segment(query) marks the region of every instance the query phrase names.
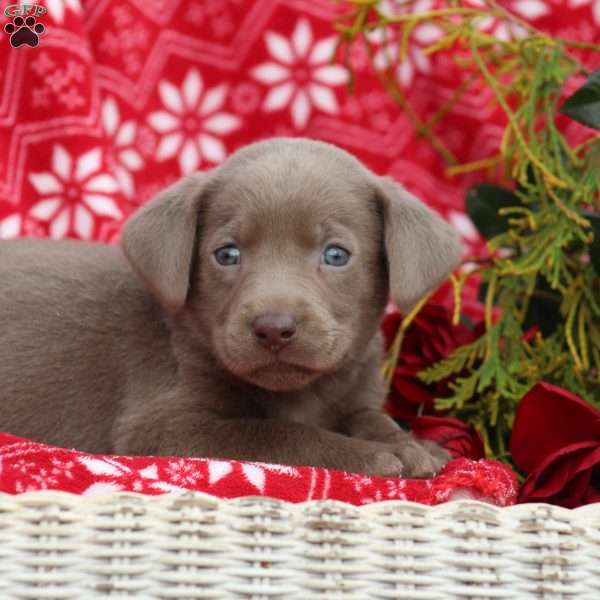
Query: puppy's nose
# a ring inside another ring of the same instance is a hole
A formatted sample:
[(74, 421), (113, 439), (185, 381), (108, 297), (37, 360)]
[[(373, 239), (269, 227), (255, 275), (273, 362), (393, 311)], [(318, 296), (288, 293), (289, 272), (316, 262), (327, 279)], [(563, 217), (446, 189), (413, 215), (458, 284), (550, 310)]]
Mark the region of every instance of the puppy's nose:
[(276, 312), (266, 312), (256, 317), (252, 324), (253, 331), (258, 343), (273, 352), (277, 352), (291, 341), (295, 336), (297, 327), (296, 320), (292, 314)]

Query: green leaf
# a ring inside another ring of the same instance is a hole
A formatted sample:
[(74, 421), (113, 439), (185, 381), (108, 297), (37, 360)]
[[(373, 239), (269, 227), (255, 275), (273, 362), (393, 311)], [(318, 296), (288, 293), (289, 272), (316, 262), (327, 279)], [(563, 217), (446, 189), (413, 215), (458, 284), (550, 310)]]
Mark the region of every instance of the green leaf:
[(498, 215), (498, 210), (502, 208), (518, 206), (522, 205), (520, 198), (511, 191), (496, 185), (487, 183), (483, 183), (469, 188), (466, 198), (466, 212), (482, 236), (488, 240), (506, 231), (509, 227), (508, 218)]
[(553, 334), (557, 327), (563, 320), (560, 311), (560, 305), (561, 297), (559, 293), (551, 288), (547, 281), (542, 275), (538, 275), (536, 279), (536, 286), (529, 303), (527, 312), (522, 327), (523, 331), (527, 331), (532, 327), (536, 325), (540, 328), (542, 335), (546, 338)]
[(488, 283), (482, 280), (478, 288), (477, 301), (481, 303), (481, 304), (485, 304), (487, 293), (488, 287)]
[(472, 366), (477, 360), (480, 354), (485, 347), (485, 338), (483, 336), (472, 342), (464, 345), (457, 348), (445, 358), (430, 366), (417, 374), (418, 378), (425, 383), (429, 384), (435, 381), (439, 381), (460, 372), (467, 367)]
[(600, 130), (600, 69), (593, 72), (589, 77), (585, 84), (569, 97), (561, 107), (560, 112), (589, 127)]
[(594, 234), (594, 239), (590, 247), (590, 260), (597, 274), (600, 275), (600, 215), (592, 215), (586, 214), (585, 216), (591, 223)]
[(525, 181), (525, 185), (518, 180), (516, 182), (516, 192), (526, 193), (532, 188), (537, 188), (537, 184), (534, 166), (528, 161), (525, 171), (526, 176)]

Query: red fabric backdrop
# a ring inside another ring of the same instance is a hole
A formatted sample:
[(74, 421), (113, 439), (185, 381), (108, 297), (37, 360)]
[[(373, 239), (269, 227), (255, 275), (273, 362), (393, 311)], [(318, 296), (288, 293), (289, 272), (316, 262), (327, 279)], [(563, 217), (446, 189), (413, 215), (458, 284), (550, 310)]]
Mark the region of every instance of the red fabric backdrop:
[[(426, 142), (417, 138), (409, 121), (378, 84), (368, 67), (365, 50), (358, 45), (351, 56), (357, 76), (355, 94), (348, 94), (346, 71), (328, 62), (335, 43), (333, 21), (341, 6), (328, 0), (44, 0), (47, 12), (36, 19), (46, 28), (37, 47), (11, 47), (9, 34), (0, 32), (0, 240), (29, 235), (114, 241), (126, 216), (162, 188), (185, 173), (214, 166), (239, 147), (257, 139), (278, 135), (306, 136), (330, 141), (352, 152), (378, 173), (389, 173), (440, 212), (462, 232), (468, 251), (479, 247), (477, 235), (462, 212), (464, 191), (473, 176), (446, 178), (442, 161)], [(289, 475), (300, 471), (221, 462), (188, 463), (103, 457), (95, 459), (33, 444), (4, 435), (0, 440), (0, 488), (10, 492), (49, 488), (83, 492), (98, 483), (99, 489), (140, 489), (157, 494), (172, 486), (204, 490), (220, 494), (268, 493), (298, 500), (314, 497), (336, 497), (357, 503), (398, 496), (433, 503), (452, 497), (452, 488), (473, 490), (475, 495), (503, 505), (515, 501), (514, 479), (497, 464), (452, 462), (435, 482), (417, 482), (405, 492), (402, 483), (310, 470), (300, 472), (299, 484), (289, 485)], [(497, 149), (502, 129), (501, 115), (490, 107), (488, 92), (475, 87), (437, 128), (448, 147), (464, 162), (485, 157)], [(406, 62), (396, 72), (408, 97), (425, 115), (434, 113), (452, 92), (460, 76), (448, 55), (428, 59), (420, 50), (440, 34), (433, 27), (416, 27)], [(583, 40), (599, 40), (600, 0), (508, 0), (500, 3), (550, 32)], [(239, 472), (246, 475), (223, 489), (212, 489)], [(435, 7), (434, 0), (418, 0), (415, 11)], [(483, 25), (502, 35), (502, 25), (491, 19)], [(314, 492), (313, 483), (321, 476), (327, 491)], [(14, 21), (0, 13), (0, 27)], [(574, 137), (583, 134), (576, 124), (570, 124)], [(181, 478), (192, 469), (193, 483)], [(15, 3), (0, 0), (2, 10)], [(389, 0), (384, 9), (393, 10), (394, 2)]]
[[(0, 33), (0, 238), (31, 235), (114, 241), (123, 220), (141, 203), (183, 173), (213, 166), (238, 147), (257, 139), (277, 135), (302, 135), (330, 141), (352, 152), (379, 173), (390, 173), (461, 229), (468, 246), (476, 243), (477, 236), (462, 213), (463, 195), (469, 176), (450, 179), (443, 175), (443, 164), (426, 141), (417, 139), (410, 123), (369, 73), (364, 49), (357, 47), (352, 59), (358, 76), (355, 95), (348, 94), (344, 69), (327, 64), (334, 44), (333, 20), (341, 5), (329, 0), (44, 0), (47, 13), (36, 18), (47, 27), (38, 47), (11, 48), (8, 34)], [(501, 130), (499, 113), (489, 108), (489, 94), (475, 87), (437, 131), (462, 161), (485, 157), (497, 148)], [(410, 100), (427, 114), (436, 110), (450, 94), (459, 76), (448, 55), (429, 59), (419, 50), (440, 34), (433, 27), (416, 27), (407, 62), (397, 72)], [(582, 40), (600, 39), (600, 0), (507, 0), (499, 2), (548, 31)], [(434, 0), (419, 0), (414, 10), (424, 10), (435, 6)], [(502, 26), (492, 20), (484, 26), (501, 33)], [(1, 27), (12, 19), (1, 14)], [(1, 0), (2, 9), (15, 3)], [(393, 0), (384, 7), (393, 10)]]

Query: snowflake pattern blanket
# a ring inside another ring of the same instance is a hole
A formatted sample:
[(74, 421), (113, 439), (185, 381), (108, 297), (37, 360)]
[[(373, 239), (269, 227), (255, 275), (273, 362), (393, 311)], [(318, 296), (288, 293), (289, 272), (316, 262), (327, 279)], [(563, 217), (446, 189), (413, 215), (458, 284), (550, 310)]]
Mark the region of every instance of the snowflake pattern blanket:
[[(450, 179), (444, 175), (444, 165), (426, 141), (417, 138), (409, 120), (380, 87), (369, 68), (365, 49), (357, 45), (351, 56), (356, 76), (354, 93), (347, 92), (348, 72), (329, 61), (336, 42), (332, 25), (341, 5), (327, 0), (32, 0), (29, 15), (18, 15), (18, 2), (0, 0), (0, 240), (29, 235), (115, 242), (123, 221), (141, 204), (183, 174), (216, 165), (239, 146), (273, 135), (301, 135), (330, 141), (355, 154), (376, 172), (393, 176), (436, 209), (462, 232), (467, 251), (477, 250), (481, 241), (462, 211), (464, 190), (474, 179), (470, 174)], [(380, 479), (323, 470), (206, 459), (185, 459), (90, 456), (0, 434), (0, 491), (15, 493), (38, 489), (58, 489), (79, 493), (126, 490), (155, 494), (194, 488), (224, 497), (261, 494), (297, 501), (315, 498), (335, 498), (357, 504), (398, 497), (433, 504), (464, 495), (506, 505), (515, 501), (515, 479), (508, 469), (496, 463), (455, 459), (432, 481)], [(461, 76), (448, 56), (429, 57), (421, 51), (440, 34), (429, 26), (418, 26), (397, 76), (408, 98), (431, 116), (450, 95)], [(502, 116), (490, 106), (488, 92), (475, 85), (444, 121), (441, 136), (461, 162), (487, 157), (498, 146), (502, 132)], [(499, 0), (501, 4), (549, 32), (585, 41), (599, 41), (600, 0)], [(502, 25), (490, 18), (484, 27), (502, 36)], [(414, 10), (434, 9), (436, 0), (420, 0)], [(466, 300), (475, 303), (474, 287)]]
[(407, 500), (432, 505), (455, 499), (476, 499), (502, 506), (514, 504), (517, 493), (516, 479), (509, 467), (493, 461), (476, 461), (460, 458), (452, 461), (433, 480), (416, 480), (372, 477), (311, 467), (301, 467), (201, 458), (104, 456), (87, 454), (40, 444), (0, 433), (0, 491), (12, 494), (49, 489), (87, 495), (121, 491), (130, 491), (153, 495), (165, 493), (181, 493), (188, 490), (199, 491), (225, 498), (262, 495), (297, 502), (319, 499), (334, 499), (358, 505), (384, 500)]

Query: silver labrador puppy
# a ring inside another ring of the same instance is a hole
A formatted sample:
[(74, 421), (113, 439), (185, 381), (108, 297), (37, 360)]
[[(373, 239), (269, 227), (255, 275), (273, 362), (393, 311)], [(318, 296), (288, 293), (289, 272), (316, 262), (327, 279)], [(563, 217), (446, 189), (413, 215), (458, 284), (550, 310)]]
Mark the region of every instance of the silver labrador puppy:
[(461, 249), (455, 232), (440, 218), (392, 180), (376, 176), (347, 153), (331, 145), (310, 140), (278, 138), (253, 144), (232, 155), (222, 166), (181, 180), (140, 209), (124, 226), (121, 249), (100, 244), (30, 240), (0, 242), (0, 430), (87, 452), (205, 456), (319, 466), (380, 475), (431, 476), (447, 461), (447, 453), (434, 444), (417, 441), (381, 411), (385, 395), (380, 374), (382, 347), (379, 325), (390, 290), (395, 303), (405, 311), (456, 267)]

